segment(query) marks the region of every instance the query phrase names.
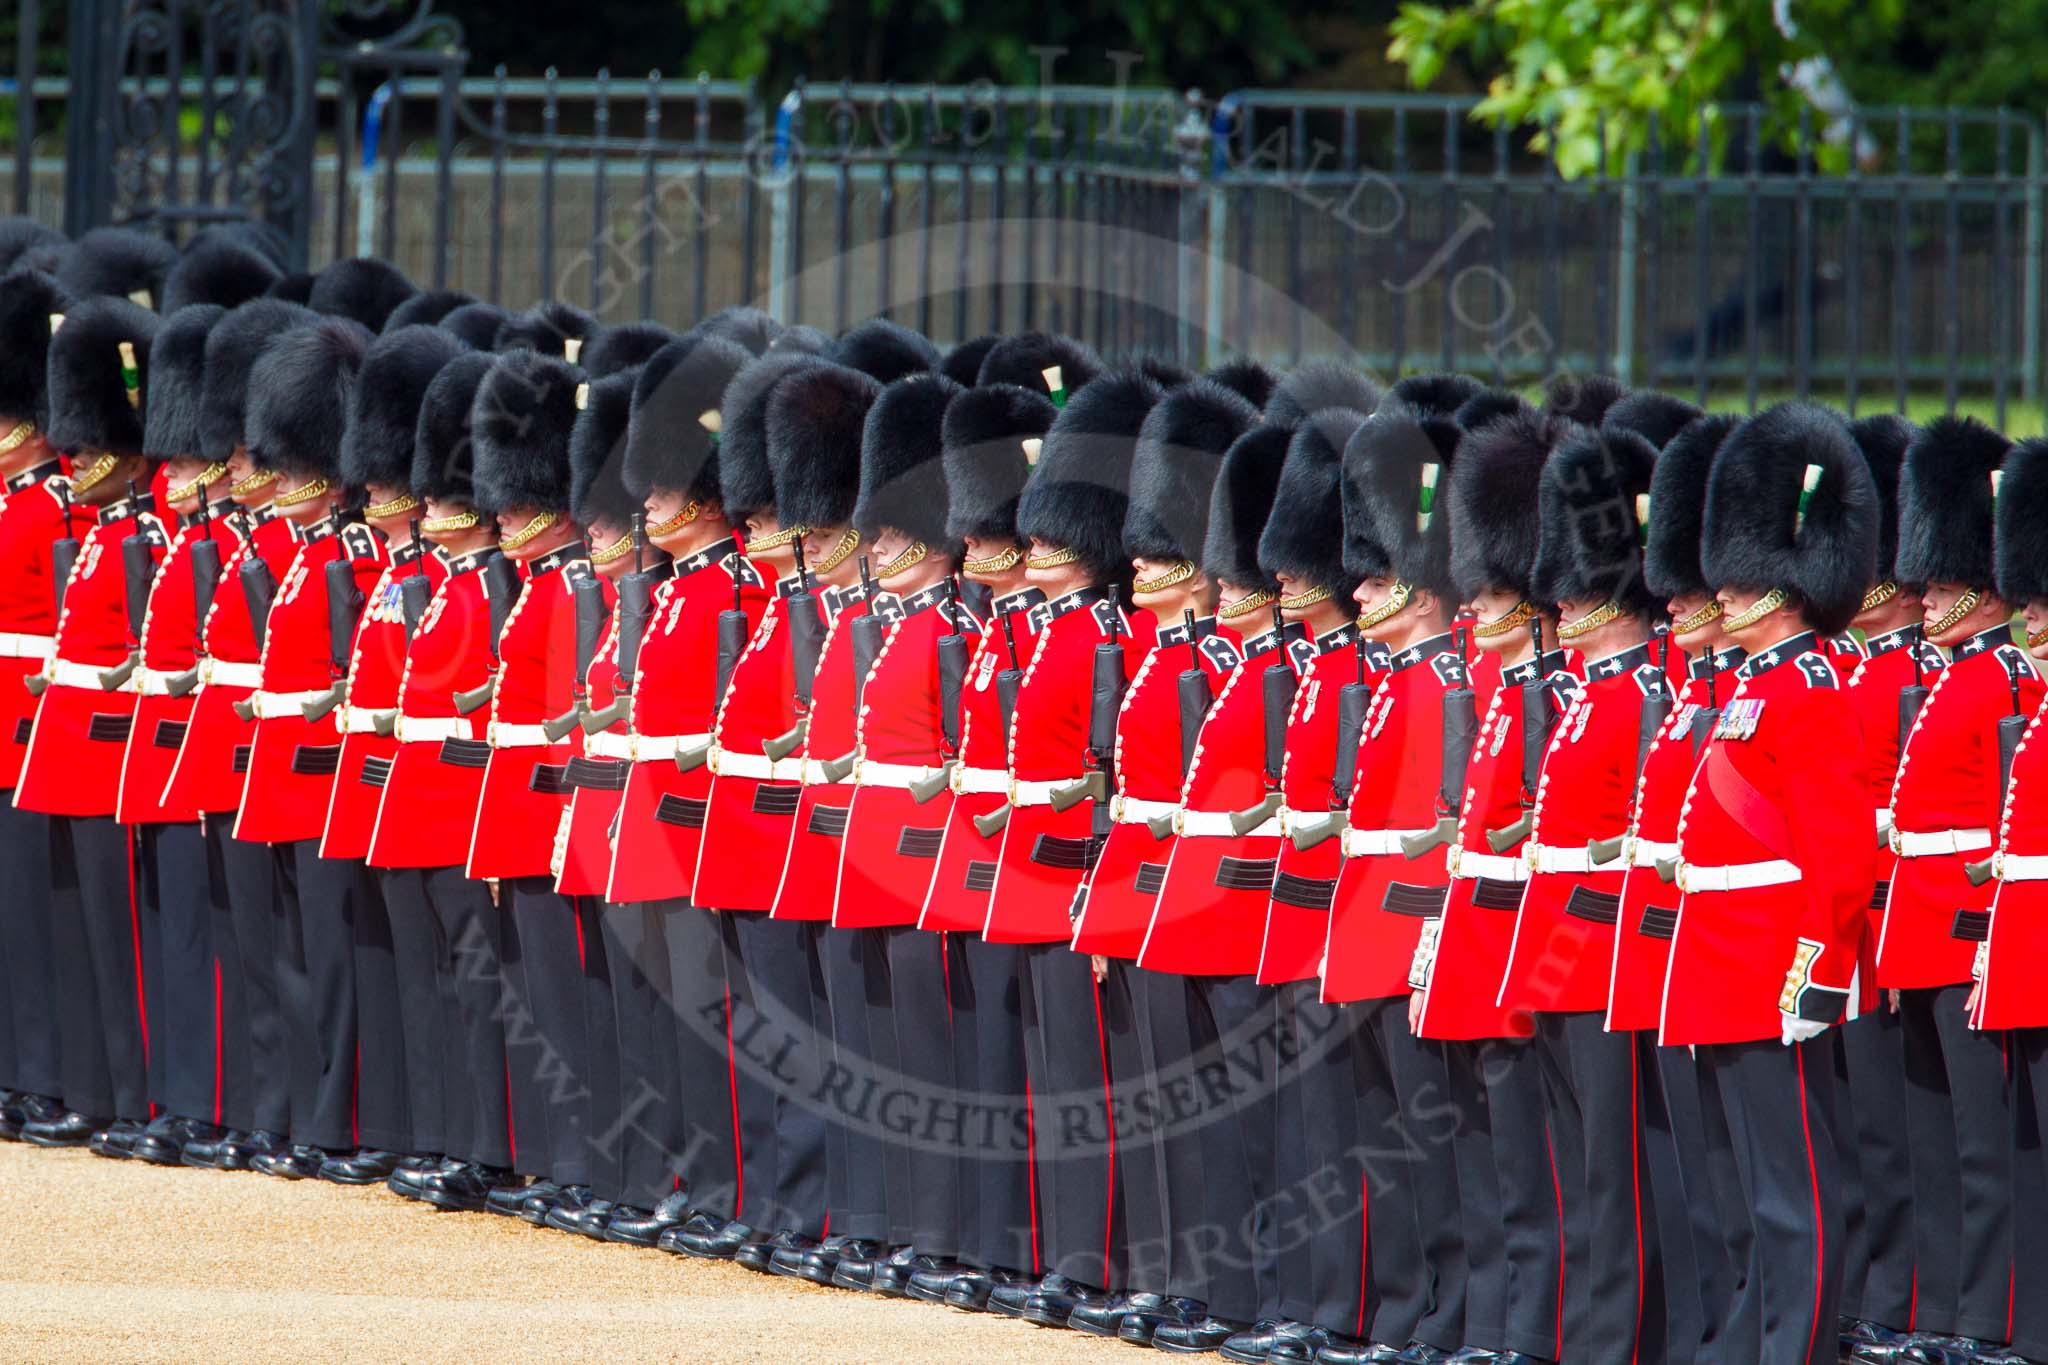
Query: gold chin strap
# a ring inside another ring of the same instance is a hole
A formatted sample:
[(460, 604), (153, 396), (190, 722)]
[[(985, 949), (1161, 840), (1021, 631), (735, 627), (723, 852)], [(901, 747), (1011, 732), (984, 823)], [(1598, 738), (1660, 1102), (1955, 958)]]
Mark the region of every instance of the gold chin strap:
[(71, 489), (75, 493), (87, 491), (107, 478), (119, 462), (119, 457), (109, 451), (95, 457), (87, 464), (82, 467), (75, 465), (70, 480)]
[(224, 462), (215, 462), (210, 464), (185, 485), (167, 489), (165, 496), (167, 502), (175, 504), (203, 495), (205, 488), (225, 474), (227, 467)]
[(601, 566), (616, 562), (631, 552), (634, 546), (633, 535), (629, 532), (608, 545), (591, 549), (588, 556), (592, 565)]
[(1961, 623), (1975, 610), (1982, 600), (1980, 590), (1968, 587), (1959, 597), (1953, 606), (1937, 620), (1926, 628), (1925, 636), (1931, 640), (1937, 639)]
[(690, 500), (673, 516), (661, 522), (646, 528), (646, 533), (651, 539), (674, 534), (697, 520), (702, 510), (700, 503), (695, 500)]
[(1871, 589), (1865, 596), (1859, 608), (1859, 613), (1870, 611), (1892, 600), (1900, 591), (1899, 583), (1889, 580), (1880, 583)]
[(1616, 620), (1622, 613), (1621, 604), (1611, 599), (1585, 615), (1570, 622), (1560, 622), (1556, 630), (1560, 640), (1575, 640)]
[(793, 543), (798, 539), (808, 534), (810, 528), (799, 525), (784, 528), (768, 535), (748, 539), (744, 548), (746, 554), (752, 555), (776, 550)]
[(445, 517), (429, 518), (421, 523), (421, 532), (428, 534), (442, 534), (474, 528), (479, 524), (480, 515), (475, 509), (468, 509)]
[(1724, 610), (1718, 600), (1711, 600), (1700, 608), (1673, 622), (1670, 628), (1673, 635), (1683, 635), (1702, 628), (1719, 618)]
[(849, 527), (828, 554), (813, 566), (813, 572), (821, 574), (829, 572), (836, 568), (852, 555), (860, 544), (861, 538), (857, 530)]
[(1472, 628), (1475, 638), (1488, 639), (1495, 638), (1524, 626), (1537, 615), (1537, 606), (1526, 598), (1512, 609), (1491, 621), (1479, 622)]
[(1412, 594), (1412, 586), (1402, 581), (1396, 581), (1390, 591), (1387, 600), (1377, 607), (1360, 614), (1356, 623), (1360, 630), (1370, 629), (1391, 619), (1407, 606)]
[(1186, 581), (1198, 572), (1197, 566), (1190, 561), (1183, 560), (1174, 564), (1153, 579), (1135, 581), (1132, 589), (1134, 594), (1156, 593)]
[(279, 477), (274, 471), (258, 470), (232, 485), (229, 490), (231, 496), (247, 496), (267, 486)]
[(899, 555), (876, 570), (873, 574), (877, 580), (887, 580), (917, 565), (927, 558), (930, 549), (924, 541), (915, 541)]
[(2044, 628), (2041, 632), (2028, 632), (2026, 638), (2027, 645), (2030, 649), (2048, 645), (2048, 628)]
[(511, 535), (503, 537), (500, 542), (501, 549), (510, 552), (523, 547), (555, 525), (559, 520), (559, 514), (553, 511), (541, 511), (527, 523)]
[(1219, 619), (1228, 621), (1239, 619), (1271, 604), (1277, 599), (1278, 593), (1268, 589), (1263, 589), (1231, 603), (1219, 605), (1216, 613)]
[(37, 430), (33, 422), (24, 420), (15, 425), (5, 436), (0, 436), (0, 454), (10, 453), (24, 444), (37, 434)]
[(1723, 624), (1724, 631), (1735, 632), (1750, 627), (1784, 606), (1789, 599), (1789, 595), (1784, 588), (1773, 588), (1745, 611), (1725, 618)]
[(1284, 610), (1299, 610), (1329, 600), (1333, 594), (1327, 586), (1318, 585), (1292, 597), (1280, 597), (1277, 604)]
[(1030, 556), (1025, 559), (1027, 569), (1042, 570), (1060, 567), (1076, 562), (1080, 557), (1078, 551), (1070, 547), (1062, 547), (1046, 554)]
[(418, 499), (408, 492), (386, 502), (369, 504), (364, 507), (364, 516), (369, 519), (384, 519), (398, 516), (416, 509), (420, 506)]
[(980, 559), (964, 559), (961, 564), (962, 572), (972, 575), (991, 575), (1006, 572), (1015, 566), (1024, 555), (1021, 547), (1014, 545), (996, 555)]
[(318, 478), (296, 488), (278, 493), (273, 500), (275, 507), (286, 508), (296, 506), (313, 500), (327, 493), (331, 486), (328, 479)]

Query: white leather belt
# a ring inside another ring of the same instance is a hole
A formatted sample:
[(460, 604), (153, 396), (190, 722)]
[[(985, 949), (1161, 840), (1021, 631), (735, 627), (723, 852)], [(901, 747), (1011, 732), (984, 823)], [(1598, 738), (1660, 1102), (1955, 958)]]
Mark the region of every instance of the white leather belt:
[(1004, 769), (972, 768), (963, 765), (955, 765), (950, 782), (951, 789), (956, 795), (969, 794), (1006, 794), (1008, 790), (1008, 774)]
[(1149, 824), (1150, 821), (1181, 815), (1184, 833), (1188, 817), (1210, 817), (1220, 819), (1225, 823), (1224, 833), (1230, 833), (1227, 816), (1208, 812), (1182, 811), (1179, 802), (1133, 798), (1120, 793), (1111, 800), (1111, 820), (1119, 824)]
[(451, 739), (469, 739), (473, 737), (468, 719), (458, 717), (415, 717), (400, 715), (395, 722), (394, 735), (400, 742), (425, 742), (438, 743)]
[[(678, 751), (691, 750), (708, 745), (712, 736), (705, 734), (619, 736), (606, 731), (586, 738), (586, 752), (595, 757), (616, 758), (629, 758), (635, 761), (673, 761)], [(622, 740), (626, 742), (623, 752), (609, 752), (610, 744)], [(607, 752), (599, 753), (597, 741), (605, 741)]]
[(1990, 847), (1993, 841), (1987, 828), (1957, 829), (1927, 832), (1909, 832), (1893, 828), (1890, 837), (1890, 846), (1893, 852), (1902, 857), (1910, 858), (1970, 852)]
[(805, 785), (835, 785), (835, 780), (825, 772), (825, 760), (814, 758), (807, 758), (802, 762), (800, 781)]
[(332, 695), (331, 687), (293, 692), (256, 691), (250, 698), (251, 707), (257, 720), (288, 717), (303, 718), (302, 706), (307, 702), (324, 699)]
[(261, 664), (252, 662), (234, 662), (209, 658), (201, 661), (201, 683), (255, 689), (261, 686)]
[(1300, 827), (1305, 823), (1312, 826), (1319, 826), (1334, 813), (1328, 810), (1306, 810), (1283, 805), (1276, 815), (1281, 823), (1283, 831), (1290, 831)]
[(1890, 807), (1876, 809), (1874, 815), (1876, 828), (1881, 831), (1889, 829), (1893, 824), (1893, 813)]
[(1007, 785), (1009, 803), (1017, 808), (1047, 805), (1054, 793), (1070, 787), (1086, 779), (1084, 774), (1071, 777), (1049, 780), (1026, 780), (1010, 778)]
[(2000, 881), (2023, 881), (2048, 880), (2048, 855), (2018, 855), (2001, 852), (1993, 855), (1994, 874)]
[(1636, 867), (1654, 867), (1658, 862), (1676, 859), (1679, 849), (1676, 842), (1644, 840), (1632, 837), (1627, 842), (1629, 862)]
[(804, 768), (802, 762), (792, 757), (771, 761), (765, 755), (732, 753), (714, 746), (708, 757), (708, 765), (715, 775), (765, 780), (799, 781)]
[(1773, 886), (1796, 882), (1801, 876), (1799, 868), (1789, 861), (1780, 859), (1741, 864), (1709, 867), (1681, 864), (1678, 871), (1677, 884), (1683, 893), (1724, 892)]
[(54, 649), (54, 637), (10, 632), (0, 632), (0, 658), (37, 659), (49, 659)]
[(863, 760), (856, 764), (851, 779), (856, 786), (907, 789), (916, 783), (928, 780), (939, 770), (929, 765), (886, 763)]
[(636, 737), (626, 733), (607, 730), (585, 736), (583, 748), (586, 757), (605, 760), (630, 760), (633, 756), (633, 745)]
[(1448, 874), (1454, 878), (1503, 880), (1517, 882), (1526, 880), (1529, 868), (1526, 859), (1519, 855), (1500, 855), (1475, 851), (1454, 845), (1449, 851), (1446, 862)]
[(94, 691), (110, 691), (104, 684), (100, 675), (120, 665), (89, 665), (58, 659), (52, 659), (45, 662), (43, 674), (54, 685)]
[(130, 679), (130, 690), (144, 696), (170, 696), (169, 683), (185, 676), (187, 670), (161, 670), (144, 667), (137, 669)]
[(1282, 833), (1281, 819), (1277, 813), (1240, 835), (1233, 825), (1231, 812), (1182, 810), (1175, 816), (1175, 829), (1178, 834), (1190, 837), (1280, 837)]
[(395, 710), (370, 708), (346, 707), (341, 727), (343, 734), (376, 734), (379, 719), (393, 719), (396, 715)]
[(521, 723), (493, 721), (487, 726), (486, 739), (493, 749), (507, 749), (537, 747), (546, 747), (553, 743), (546, 734), (544, 726), (539, 723)]
[(1403, 837), (1419, 834), (1426, 831), (1385, 829), (1373, 830), (1345, 829), (1340, 835), (1343, 853), (1346, 858), (1397, 855), (1403, 852), (1400, 841)]
[(1532, 870), (1541, 873), (1587, 874), (1621, 868), (1628, 864), (1622, 856), (1603, 862), (1594, 863), (1590, 850), (1584, 847), (1557, 847), (1531, 843), (1525, 846), (1524, 856)]

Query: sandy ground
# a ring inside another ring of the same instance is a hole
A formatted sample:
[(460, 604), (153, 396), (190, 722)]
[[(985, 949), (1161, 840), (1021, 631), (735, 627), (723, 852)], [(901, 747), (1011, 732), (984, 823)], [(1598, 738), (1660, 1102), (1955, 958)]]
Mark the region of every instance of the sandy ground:
[(826, 1289), (654, 1251), (603, 1244), (487, 1215), (439, 1214), (384, 1192), (236, 1173), (164, 1169), (6, 1143), (0, 1155), (0, 1339), (9, 1358), (44, 1361), (496, 1361), (575, 1358), (732, 1361), (1104, 1362), (1134, 1357), (1131, 1347), (983, 1315)]

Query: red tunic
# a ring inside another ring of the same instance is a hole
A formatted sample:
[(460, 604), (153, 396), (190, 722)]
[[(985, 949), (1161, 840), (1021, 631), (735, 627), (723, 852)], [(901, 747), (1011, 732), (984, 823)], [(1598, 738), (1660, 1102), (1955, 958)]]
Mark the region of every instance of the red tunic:
[(1010, 800), (1013, 808), (1006, 824), (984, 937), (998, 943), (1070, 942), (1073, 911), (1084, 875), (1100, 850), (1094, 826), (1094, 803), (1084, 800), (1060, 812), (1049, 805), (1049, 792), (1081, 780), (1091, 768), (1088, 745), (1095, 647), (1110, 641), (1113, 621), (1124, 652), (1125, 678), (1132, 676), (1154, 633), (1147, 616), (1134, 626), (1130, 615), (1114, 610), (1098, 591), (1088, 588), (1033, 607), (1038, 636), (1018, 692), (1009, 741)]
[(482, 570), (493, 551), (486, 549), (447, 560), (445, 574), (408, 645), (398, 695), (400, 714), (395, 726), (396, 747), (372, 831), (368, 861), (376, 867), (442, 867), (462, 864), (471, 836), (490, 750), (484, 740), (489, 711), (481, 707), (464, 717), (456, 711), (455, 696), (482, 686), (492, 675), (488, 581)]
[(172, 695), (175, 688), (196, 686), (200, 634), (192, 546), (201, 540), (224, 533), (218, 519), (208, 526), (189, 524), (178, 531), (159, 566), (149, 597), (141, 643), (142, 665), (130, 679), (129, 688), (137, 694), (135, 719), (124, 758), (116, 817), (124, 823), (158, 823), (198, 819), (197, 807), (168, 805), (162, 800), (186, 736), (195, 700), (193, 691)]
[(358, 590), (367, 594), (389, 560), (382, 538), (367, 526), (356, 524), (335, 529), (329, 521), (302, 530), (299, 551), (282, 578), (266, 624), (260, 688), (251, 698), (257, 715), (245, 786), (234, 829), (237, 839), (273, 844), (321, 837), (342, 748), (335, 710), (309, 721), (302, 708), (306, 702), (327, 693), (342, 674), (334, 665), (325, 566), (345, 557)]
[[(2020, 714), (2032, 715), (2045, 690), (2027, 655), (2011, 643), (2009, 629), (2001, 623), (1956, 646), (1951, 664), (1931, 685), (1929, 695), (1908, 736), (1892, 791), (1892, 852), (1902, 854), (1892, 870), (1877, 955), (1878, 986), (1889, 988), (1933, 987), (1969, 981), (1976, 942), (1953, 936), (1961, 913), (1980, 918), (1991, 904), (1994, 885), (1971, 886), (1963, 868), (1991, 855), (1991, 831), (2003, 803), (1997, 735), (1999, 719), (2014, 713), (2013, 680), (2018, 682)], [(1941, 842), (1942, 851), (1915, 856), (1912, 844), (1918, 838)]]
[(740, 585), (739, 608), (746, 614), (750, 632), (759, 626), (768, 598), (764, 580), (754, 565), (723, 542), (675, 563), (675, 576), (658, 588), (648, 629), (641, 643), (631, 721), (630, 764), (604, 896), (615, 903), (645, 902), (689, 895), (713, 777), (707, 764), (680, 772), (673, 752), (708, 744), (719, 699), (714, 695), (719, 614), (734, 607), (736, 581)]
[(1101, 854), (1087, 878), (1073, 942), (1074, 949), (1128, 960), (1137, 958), (1145, 942), (1177, 840), (1170, 831), (1163, 839), (1152, 832), (1152, 819), (1173, 817), (1181, 804), (1183, 740), (1178, 678), (1192, 663), (1205, 674), (1213, 698), (1219, 678), (1234, 674), (1240, 658), (1233, 637), (1216, 633), (1213, 618), (1197, 623), (1202, 635), (1191, 659), (1186, 625), (1162, 627), (1127, 688), (1120, 709), (1115, 745), (1116, 797), (1111, 807), (1112, 824)]
[(1010, 642), (1001, 626), (1006, 620), (1016, 643), (1018, 673), (1030, 658), (1036, 641), (1030, 609), (1045, 600), (1039, 590), (1027, 588), (992, 600), (988, 627), (972, 657), (963, 694), (961, 752), (947, 792), (932, 803), (945, 803), (943, 840), (918, 923), (923, 929), (980, 932), (985, 925), (1003, 834), (985, 837), (974, 827), (974, 817), (986, 815), (1004, 803), (1007, 786), (1007, 742), (997, 679), (1011, 665)]
[(7, 479), (5, 497), (0, 499), (0, 790), (11, 789), (18, 780), (38, 702), (22, 683), (26, 677), (39, 671), (53, 651), (58, 609), (58, 586), (52, 578), (52, 546), (68, 532), (82, 541), (96, 523), (93, 508), (73, 503), (68, 524), (57, 491), (57, 461), (53, 459)]
[(395, 723), (407, 651), (402, 602), (404, 580), (418, 572), (436, 589), (448, 577), (445, 562), (439, 554), (424, 554), (416, 543), (399, 551), (387, 564), (365, 602), (351, 649), (347, 703), (335, 713), (342, 736), (342, 748), (319, 851), (323, 857), (359, 859), (367, 856), (383, 790), (398, 744), (395, 734), (378, 734), (379, 722)]
[(2048, 994), (2040, 989), (2041, 964), (2048, 961), (2048, 738), (2040, 733), (2044, 706), (2033, 714), (2014, 759), (1999, 831), (1996, 892), (1983, 953), (1983, 972), (1974, 1024), (1983, 1029), (2037, 1028), (2048, 1024)]
[[(619, 812), (627, 771), (624, 743), (630, 729), (623, 718), (595, 734), (584, 734), (581, 755), (568, 760), (566, 778), (572, 793), (558, 825), (551, 862), (557, 893), (569, 896), (603, 896), (612, 855), (611, 834)], [(603, 641), (593, 657), (585, 679), (585, 703), (595, 711), (608, 707), (617, 696), (620, 677), (617, 665), (618, 623), (615, 613)]]
[(945, 834), (949, 802), (945, 791), (920, 804), (909, 789), (918, 775), (930, 777), (948, 758), (941, 719), (939, 641), (958, 628), (971, 652), (981, 625), (964, 609), (949, 609), (943, 581), (905, 596), (881, 594), (870, 607), (873, 615), (890, 623), (861, 698), (859, 713), (860, 764), (856, 768), (832, 917), (840, 927), (906, 926), (918, 923)]
[(53, 680), (42, 696), (15, 793), (15, 804), (22, 809), (73, 816), (112, 816), (116, 812), (123, 756), (133, 723), (136, 695), (118, 682), (109, 687), (100, 676), (125, 664), (138, 643), (130, 634), (122, 542), (133, 533), (151, 537), (153, 558), (160, 559), (168, 543), (163, 530), (144, 503), (127, 498), (101, 509), (100, 523), (85, 536), (64, 592), (52, 659), (44, 669)]
[(723, 910), (763, 911), (770, 910), (801, 792), (797, 779), (802, 765), (794, 753), (771, 763), (762, 751), (764, 742), (787, 733), (799, 720), (788, 618), (789, 609), (819, 610), (796, 575), (780, 580), (746, 648), (734, 665), (725, 695), (718, 700), (710, 762), (714, 779), (709, 790), (698, 857), (689, 894), (694, 903)]
[(802, 789), (771, 908), (774, 919), (829, 922), (832, 916), (848, 811), (854, 790), (850, 780), (829, 781), (822, 764), (838, 760), (842, 765), (855, 752), (857, 719), (856, 682), (850, 626), (868, 612), (863, 588), (857, 585), (820, 591), (829, 622), (814, 674), (804, 741), (790, 757), (802, 760), (799, 770)]
[[(1856, 968), (1856, 946), (1874, 880), (1872, 825), (1860, 728), (1832, 669), (1809, 632), (1748, 657), (1691, 781), (1679, 821), (1680, 896), (1663, 997), (1660, 1041), (1673, 1045), (1759, 1041), (1781, 1037), (1781, 997), (1805, 1018), (1838, 1019), (1847, 1003)], [(1786, 863), (1784, 881), (1725, 889), (1696, 879), (1744, 868), (1759, 872)], [(1787, 979), (1802, 950), (1812, 955), (1804, 983)]]

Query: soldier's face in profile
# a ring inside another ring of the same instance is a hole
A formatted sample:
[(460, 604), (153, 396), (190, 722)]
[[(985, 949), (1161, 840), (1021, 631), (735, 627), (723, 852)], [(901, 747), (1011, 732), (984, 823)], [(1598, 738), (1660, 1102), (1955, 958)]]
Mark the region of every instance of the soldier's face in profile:
[[(1723, 638), (1720, 625), (1721, 613), (1715, 599), (1703, 593), (1681, 593), (1670, 598), (1666, 606), (1672, 622), (1672, 643), (1684, 653), (1696, 656), (1716, 647)], [(1693, 622), (1690, 629), (1679, 628)]]
[[(586, 539), (594, 551), (616, 546), (631, 535), (630, 528), (602, 517), (594, 517), (586, 528)], [(593, 560), (597, 572), (604, 578), (615, 580), (632, 570), (634, 557), (628, 553), (600, 563)]]
[[(1514, 612), (1523, 602), (1523, 595), (1516, 589), (1489, 587), (1473, 595), (1469, 604), (1480, 624), (1496, 621)], [(1489, 636), (1475, 631), (1475, 642), (1482, 648), (1495, 652), (1511, 653), (1528, 644), (1529, 637), (1526, 629), (1513, 629)]]
[[(241, 485), (256, 473), (254, 463), (245, 445), (237, 445), (227, 458), (228, 480), (231, 490)], [(269, 503), (277, 486), (274, 480), (264, 483), (261, 487), (231, 494), (236, 504), (243, 507), (259, 507)]]
[(1021, 574), (1021, 553), (1013, 540), (967, 536), (962, 567), (964, 577), (993, 586), (1014, 582)]
[(2027, 636), (2027, 648), (2030, 655), (2037, 660), (2048, 661), (2048, 599), (2038, 599), (2029, 600), (2023, 611), (2022, 617)]
[(760, 543), (780, 533), (782, 525), (772, 511), (764, 510), (749, 517), (746, 523), (747, 555), (777, 577), (786, 576), (796, 568), (794, 542), (766, 549), (755, 548)]
[(210, 466), (208, 462), (193, 456), (180, 456), (166, 462), (167, 492), (176, 492), (191, 488), (190, 495), (169, 502), (170, 510), (182, 514), (196, 511), (207, 496), (207, 487), (193, 482)]
[(1968, 585), (1957, 583), (1928, 583), (1923, 590), (1923, 620), (1927, 639), (1938, 646), (1959, 643), (1987, 627), (1986, 612), (1975, 609), (1957, 610), (1966, 594), (1975, 591)]

